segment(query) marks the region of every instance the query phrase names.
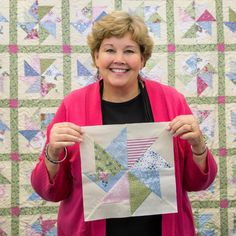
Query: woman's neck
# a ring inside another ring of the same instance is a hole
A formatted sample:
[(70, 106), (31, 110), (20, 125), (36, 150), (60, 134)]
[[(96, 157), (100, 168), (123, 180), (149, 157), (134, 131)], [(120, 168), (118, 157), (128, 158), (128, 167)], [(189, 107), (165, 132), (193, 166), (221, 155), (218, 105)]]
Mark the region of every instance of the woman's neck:
[(125, 102), (130, 100), (137, 96), (141, 92), (139, 91), (138, 80), (134, 87), (133, 85), (131, 88), (127, 88), (127, 89), (123, 87), (118, 88), (110, 87), (106, 86), (106, 84), (103, 84), (103, 88), (102, 99), (103, 100), (111, 102), (117, 102), (117, 103), (121, 102)]

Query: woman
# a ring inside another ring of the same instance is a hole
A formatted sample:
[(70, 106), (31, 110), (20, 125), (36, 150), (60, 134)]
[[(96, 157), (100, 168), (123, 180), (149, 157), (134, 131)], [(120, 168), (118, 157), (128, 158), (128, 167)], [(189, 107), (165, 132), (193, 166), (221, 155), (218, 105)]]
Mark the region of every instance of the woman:
[[(46, 144), (39, 161), (32, 173), (32, 185), (37, 193), (43, 198), (50, 201), (61, 201), (58, 216), (58, 236), (77, 236), (134, 235), (190, 236), (195, 234), (193, 218), (190, 204), (186, 191), (195, 191), (206, 189), (214, 180), (217, 170), (216, 164), (212, 155), (206, 146), (198, 124), (183, 96), (173, 88), (149, 80), (145, 80), (140, 77), (139, 72), (145, 65), (146, 61), (150, 58), (153, 46), (153, 42), (142, 19), (124, 12), (114, 12), (104, 17), (93, 25), (91, 33), (88, 37), (88, 43), (94, 63), (98, 70), (99, 80), (93, 84), (73, 92), (64, 98), (52, 122), (48, 127)], [(84, 222), (82, 196), (81, 169), (79, 146), (83, 139), (83, 132), (80, 126), (146, 122), (164, 122), (170, 121), (168, 130), (173, 134), (178, 213), (149, 216), (134, 217)]]

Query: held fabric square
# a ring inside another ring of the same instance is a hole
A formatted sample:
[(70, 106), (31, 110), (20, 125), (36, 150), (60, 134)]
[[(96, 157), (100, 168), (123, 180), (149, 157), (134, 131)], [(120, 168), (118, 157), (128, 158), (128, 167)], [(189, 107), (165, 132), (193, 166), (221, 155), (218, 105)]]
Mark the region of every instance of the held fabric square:
[(173, 146), (173, 140), (171, 135), (166, 129), (168, 122), (162, 122), (160, 123), (146, 123), (82, 127), (84, 133), (83, 140), (80, 146), (82, 170), (83, 196), (84, 213), (85, 221), (111, 218), (148, 215), (158, 214), (173, 213), (177, 212), (175, 176)]

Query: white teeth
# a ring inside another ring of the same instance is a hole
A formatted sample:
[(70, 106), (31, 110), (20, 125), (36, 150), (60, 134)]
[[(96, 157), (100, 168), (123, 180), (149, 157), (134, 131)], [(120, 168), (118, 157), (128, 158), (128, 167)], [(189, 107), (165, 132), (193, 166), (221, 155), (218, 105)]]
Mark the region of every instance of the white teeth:
[(128, 71), (125, 69), (110, 69), (114, 72), (121, 73)]

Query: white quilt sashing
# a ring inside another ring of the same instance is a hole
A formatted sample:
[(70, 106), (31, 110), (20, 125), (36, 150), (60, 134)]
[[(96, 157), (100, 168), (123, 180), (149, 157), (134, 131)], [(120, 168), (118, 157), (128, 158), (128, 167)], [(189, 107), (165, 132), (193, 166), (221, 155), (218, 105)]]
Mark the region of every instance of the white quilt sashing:
[(162, 122), (160, 123), (148, 123), (92, 126), (82, 127), (84, 133), (80, 148), (82, 168), (83, 200), (85, 221), (112, 218), (148, 215), (171, 213), (177, 212), (174, 160), (173, 143), (173, 139), (170, 133), (166, 129), (168, 122)]

